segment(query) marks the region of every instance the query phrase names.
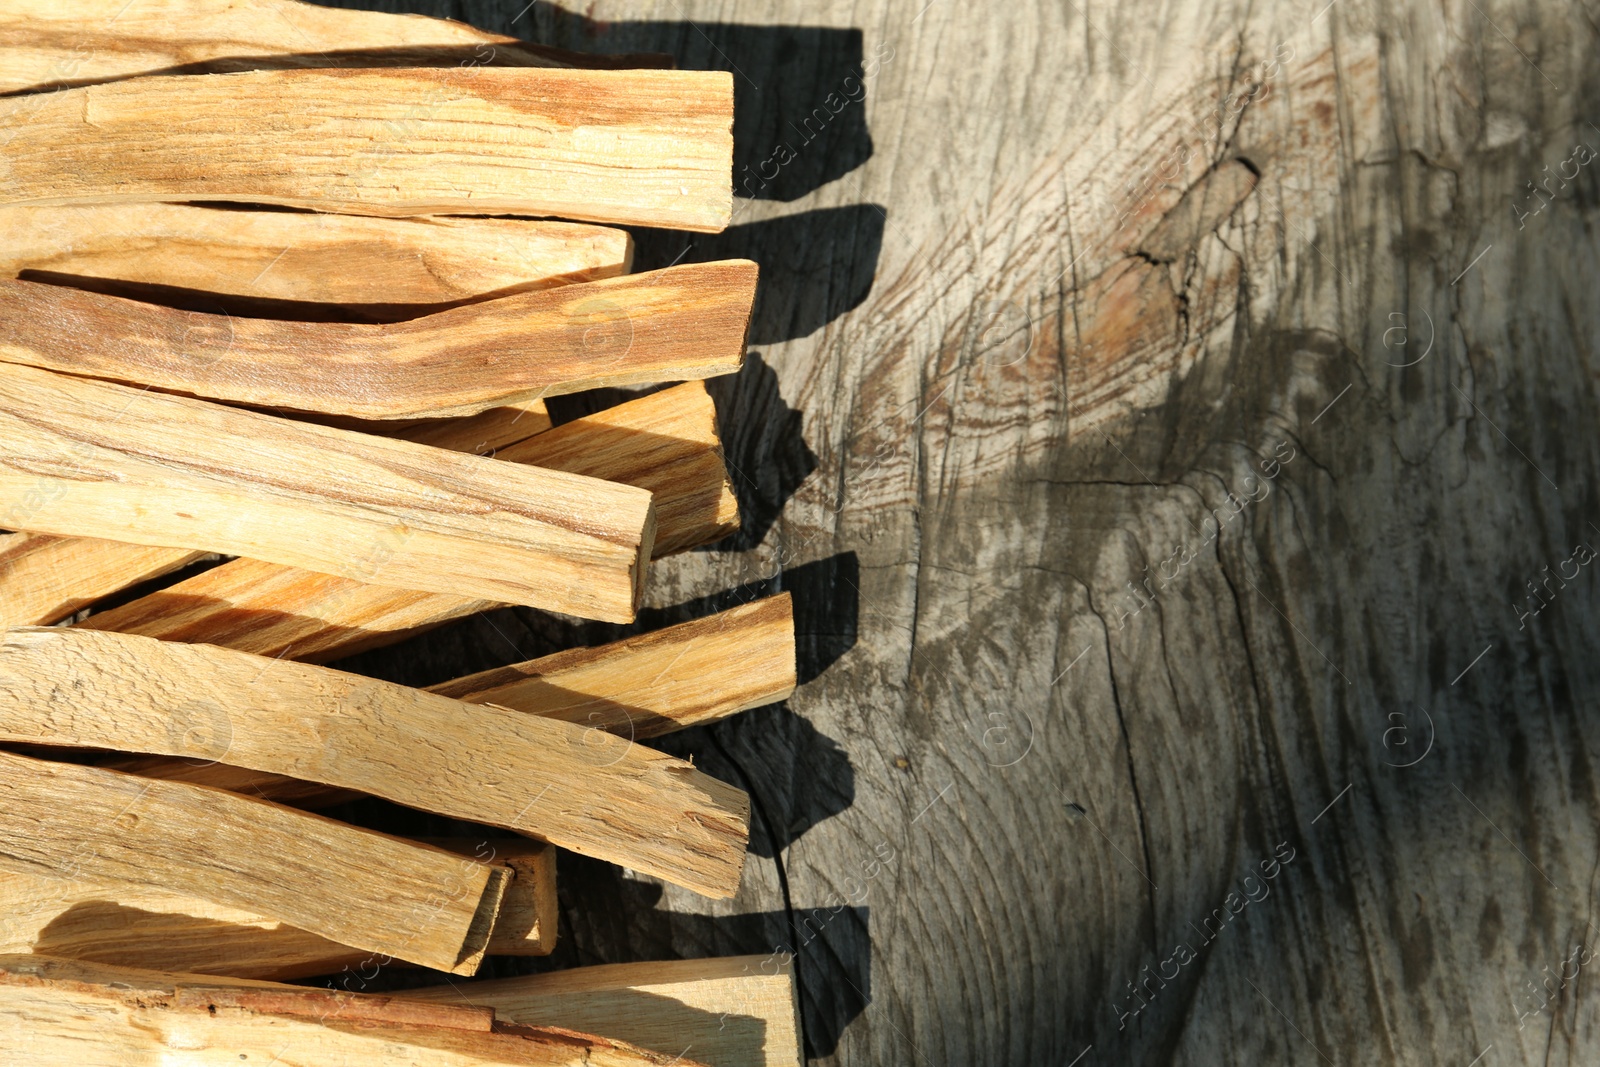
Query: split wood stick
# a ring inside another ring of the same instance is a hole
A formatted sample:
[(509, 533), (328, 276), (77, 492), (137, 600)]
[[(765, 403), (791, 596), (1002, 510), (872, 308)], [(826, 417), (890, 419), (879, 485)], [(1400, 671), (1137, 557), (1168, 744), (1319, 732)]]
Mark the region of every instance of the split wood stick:
[(136, 297), (144, 296), (199, 309), (263, 313), (282, 318), (354, 318), (390, 322), (482, 299), (625, 274), (631, 265), (632, 245), (626, 230), (545, 220), (428, 217), (401, 219), (159, 203), (0, 207), (0, 230), (7, 238), (0, 250), (0, 277), (27, 276)]
[[(566, 721), (640, 741), (786, 699), (796, 686), (793, 610), (790, 595), (784, 593), (707, 617), (598, 647), (574, 649), (432, 687), (430, 691), (458, 699)], [(350, 794), (324, 786), (221, 763), (184, 761), (163, 757), (120, 758), (103, 764), (127, 772), (245, 792), (283, 803), (316, 807), (343, 802)]]
[[(367, 793), (413, 808), (508, 829), (662, 878), (710, 896), (731, 897), (738, 888), (748, 835), (748, 796), (683, 762), (601, 731), (490, 706), (469, 704), (394, 684), (291, 661), (276, 661), (209, 645), (180, 644), (129, 635), (60, 628), (19, 628), (0, 637), (0, 741), (87, 747), (221, 761)], [(417, 774), (418, 753), (427, 753), (428, 774)], [(196, 678), (205, 680), (203, 696), (196, 695)]]
[(126, 1067), (130, 1064), (159, 1063), (166, 1067), (220, 1067), (224, 1064), (295, 1064), (318, 1067), (367, 1067), (378, 1063), (427, 1064), (431, 1067), (580, 1067), (694, 1067), (694, 1063), (608, 1039), (556, 1028), (526, 1027), (496, 1022), (491, 1010), (432, 1004), (419, 1000), (174, 973), (17, 954), (0, 958), (0, 1060), (37, 1067)]
[[(268, 656), (322, 662), (388, 644), (475, 612), (503, 606), (503, 601), (410, 591), (368, 583), (378, 579), (361, 568), (343, 578), (241, 558), (81, 622), (80, 626), (190, 642), (217, 644)], [(566, 424), (495, 455), (545, 468), (569, 471), (650, 490), (656, 503), (655, 555), (719, 541), (738, 527), (738, 507), (728, 481), (717, 434), (715, 406), (702, 383), (692, 381)], [(475, 438), (470, 434), (438, 442), (456, 448)]]
[(216, 551), (435, 592), (497, 599), (617, 622), (633, 618), (655, 529), (650, 494), (638, 488), (320, 426), (13, 365), (0, 379), (0, 513), (20, 514), (24, 530)]
[[(0, 534), (0, 628), (21, 625), (48, 625), (61, 620), (107, 596), (168, 573), (204, 557), (206, 553), (185, 549), (169, 549), (89, 538), (77, 538), (38, 534)], [(532, 401), (527, 404), (494, 408), (469, 418), (425, 421), (389, 432), (393, 437), (484, 455), (542, 432), (551, 425), (543, 401)]]
[(791, 595), (782, 593), (706, 617), (597, 647), (572, 649), (527, 662), (490, 670), (431, 687), (430, 691), (472, 703), (490, 704), (605, 730), (641, 741), (787, 699), (796, 685), (794, 618)]
[(286, 412), (391, 419), (472, 415), (491, 407), (597, 387), (704, 378), (736, 372), (742, 364), (758, 269), (753, 262), (736, 260), (699, 264), (507, 296), (390, 324), (314, 322), (208, 315), (62, 286), (0, 278), (0, 361)]
[(0, 101), (0, 204), (183, 200), (255, 202), (382, 216), (507, 213), (716, 232), (731, 221), (733, 76), (722, 71), (509, 69), (475, 68), (308, 69), (140, 78)]
[(285, 0), (158, 0), (77, 0), (68, 6), (46, 0), (9, 0), (0, 7), (0, 39), (6, 42), (6, 63), (0, 66), (0, 93), (58, 88), (154, 73), (217, 73), (277, 66), (492, 65), (613, 68), (672, 66), (671, 58), (660, 54), (591, 55), (540, 46), (445, 19), (333, 8)]
[[(335, 974), (348, 978), (354, 990), (375, 977), (371, 969), (384, 965), (385, 957), (337, 943), (259, 914), (164, 890), (7, 872), (0, 874), (0, 953), (30, 953), (161, 970), (280, 980)], [(487, 863), (506, 866), (512, 874), (486, 947), (486, 955), (544, 955), (553, 950), (556, 932), (555, 847), (529, 840), (429, 839), (426, 843)]]
[(475, 973), (505, 889), (506, 871), (430, 848), (225, 791), (40, 760), (0, 751), (0, 870), (167, 891), (272, 917), (340, 943), (456, 973)]
[(662, 1052), (685, 1050), (713, 1067), (800, 1067), (804, 1063), (797, 999), (790, 957), (774, 955), (593, 966), (530, 976), (405, 991), (398, 995), (434, 1003), (493, 1008), (498, 1019), (530, 1025), (560, 1025), (623, 1040)]
[(0, 627), (50, 624), (68, 617), (101, 598), (178, 569), (206, 555), (201, 552), (39, 534), (17, 533), (0, 535)]

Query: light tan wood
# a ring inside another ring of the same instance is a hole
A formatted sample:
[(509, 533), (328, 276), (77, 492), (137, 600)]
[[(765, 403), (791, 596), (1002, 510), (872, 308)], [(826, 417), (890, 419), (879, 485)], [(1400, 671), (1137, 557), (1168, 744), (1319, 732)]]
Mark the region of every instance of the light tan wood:
[[(112, 594), (161, 576), (204, 557), (207, 553), (94, 539), (24, 534), (0, 534), (0, 627), (52, 624)], [(393, 437), (492, 457), (496, 450), (548, 429), (550, 420), (542, 399), (519, 405), (494, 408), (469, 418), (424, 421), (389, 431)]]
[[(503, 606), (503, 601), (413, 591), (365, 583), (362, 572), (342, 577), (240, 558), (81, 622), (82, 627), (141, 634), (171, 640), (217, 644), (263, 655), (319, 662), (381, 646), (478, 611)], [(683, 384), (574, 421), (495, 454), (499, 457), (649, 489), (656, 501), (655, 555), (715, 542), (738, 528), (738, 507), (727, 478), (717, 433), (715, 407), (701, 382)], [(468, 445), (477, 435), (450, 430), (437, 442), (450, 447)]]
[(202, 552), (39, 534), (0, 534), (0, 627), (50, 624), (70, 616), (103, 597), (180, 568), (206, 555)]
[(539, 956), (551, 954), (557, 944), (559, 922), (556, 873), (556, 848), (546, 843), (518, 837), (510, 839), (494, 838), (425, 838), (424, 842), (485, 862), (505, 866), (511, 876), (488, 939), (486, 955)]
[(736, 372), (742, 364), (758, 269), (753, 262), (732, 259), (501, 297), (396, 323), (311, 322), (201, 314), (115, 296), (15, 279), (0, 279), (0, 361), (281, 411), (385, 419), (472, 415), (494, 406), (598, 387), (703, 378)]
[(538, 1028), (496, 1023), (489, 1010), (427, 1004), (419, 1000), (151, 971), (35, 956), (0, 956), (0, 1060), (32, 1067), (117, 1067), (158, 1062), (163, 1067), (236, 1067), (240, 1063), (305, 1067), (370, 1067), (374, 1064), (426, 1064), (430, 1067), (532, 1067), (665, 1067), (671, 1059), (621, 1042), (554, 1028)]
[(656, 500), (657, 529), (653, 552), (658, 557), (711, 543), (735, 532), (739, 522), (738, 503), (729, 480), (719, 433), (715, 405), (702, 382), (688, 382), (590, 415), (499, 450), (496, 458), (633, 485), (650, 490)]
[(729, 224), (732, 198), (732, 74), (723, 71), (595, 70), (476, 68), (310, 69), (138, 78), (0, 102), (0, 203), (61, 203), (170, 200), (255, 202), (388, 216), (440, 213), (510, 213), (715, 232)]
[(703, 618), (597, 647), (571, 649), (538, 659), (476, 674), (432, 687), (430, 691), (472, 703), (485, 703), (606, 730), (639, 741), (783, 700), (793, 693), (796, 682), (794, 618), (791, 595), (783, 593)]
[(23, 530), (211, 550), (437, 592), (497, 599), (616, 621), (632, 619), (654, 535), (650, 493), (634, 487), (491, 460), (13, 365), (0, 378), (0, 506)]
[(181, 644), (136, 636), (65, 628), (18, 628), (0, 637), (0, 740), (109, 749), (215, 761), (356, 790), (418, 809), (515, 831), (722, 898), (738, 889), (748, 836), (749, 800), (743, 792), (698, 772), (690, 764), (597, 730), (485, 705), (469, 704), (406, 687), (293, 661), (274, 660), (209, 645)]
[(422, 444), (493, 457), (503, 448), (548, 430), (552, 424), (544, 399), (492, 407), (473, 416), (417, 420), (403, 424), (381, 422), (363, 426), (347, 426)]
[(541, 220), (430, 217), (399, 219), (163, 203), (0, 207), (0, 278), (19, 275), (215, 311), (222, 309), (304, 319), (320, 309), (284, 308), (284, 303), (326, 305), (321, 317), (391, 321), (497, 296), (625, 274), (632, 260), (632, 242), (626, 231), (592, 225)]
[[(344, 987), (358, 992), (391, 962), (388, 957), (352, 948), (249, 911), (158, 889), (7, 872), (0, 874), (0, 953), (29, 953), (146, 968), (278, 980), (337, 974)], [(557, 921), (554, 846), (523, 839), (428, 839), (426, 843), (481, 862), (508, 868), (511, 874), (485, 950), (485, 955), (545, 955), (554, 949)]]
[[(601, 646), (575, 649), (434, 686), (430, 691), (472, 703), (487, 703), (521, 712), (563, 720), (640, 741), (788, 698), (795, 688), (795, 637), (791, 597), (785, 593), (707, 617)], [(159, 757), (118, 758), (101, 764), (137, 774), (230, 789), (285, 803), (317, 807), (349, 800), (348, 791), (218, 762), (197, 762)]]
[(505, 870), (263, 801), (200, 786), (149, 779), (103, 769), (49, 762), (0, 751), (0, 871), (68, 878), (195, 897), (280, 920), (340, 943), (456, 973), (474, 973), (481, 958), (507, 879)]
[(441, 1004), (493, 1009), (498, 1019), (533, 1025), (561, 1025), (620, 1039), (667, 1054), (698, 1058), (712, 1067), (800, 1067), (804, 1062), (796, 991), (790, 956), (771, 955), (594, 966), (537, 975), (405, 991), (401, 996)]
[(77, 0), (68, 5), (44, 0), (8, 0), (0, 6), (0, 39), (6, 42), (6, 63), (0, 67), (0, 93), (53, 88), (161, 72), (223, 72), (277, 66), (483, 65), (611, 67), (671, 66), (670, 57), (659, 55), (589, 55), (540, 46), (445, 19), (333, 8), (285, 0)]

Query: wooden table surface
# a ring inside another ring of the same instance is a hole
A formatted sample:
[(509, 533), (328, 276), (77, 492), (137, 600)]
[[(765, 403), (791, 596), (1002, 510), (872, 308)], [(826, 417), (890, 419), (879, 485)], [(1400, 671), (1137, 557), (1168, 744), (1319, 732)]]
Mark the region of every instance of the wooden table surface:
[[(448, 16), (542, 42), (593, 51), (671, 51), (685, 67), (731, 69), (737, 85), (736, 226), (717, 237), (640, 233), (638, 266), (748, 255), (764, 274), (748, 369), (717, 389), (747, 526), (732, 543), (665, 561), (653, 575), (646, 629), (766, 591), (792, 589), (800, 608), (803, 684), (793, 699), (664, 745), (753, 793), (753, 854), (738, 898), (720, 903), (564, 855), (562, 947), (550, 965), (743, 953), (797, 952), (809, 1056), (828, 1064), (1580, 1064), (1600, 1061), (1594, 979), (1600, 676), (1596, 287), (1600, 85), (1595, 1), (1251, 3), (830, 3), (600, 0), (581, 10), (495, 2), (355, 4)], [(401, 680), (427, 683), (620, 632), (505, 610), (351, 663)]]

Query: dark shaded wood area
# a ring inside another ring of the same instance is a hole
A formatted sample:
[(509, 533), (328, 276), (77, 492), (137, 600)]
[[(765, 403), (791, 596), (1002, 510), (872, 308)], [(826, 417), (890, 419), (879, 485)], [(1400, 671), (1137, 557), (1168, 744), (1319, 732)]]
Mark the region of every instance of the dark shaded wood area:
[[(795, 592), (806, 660), (795, 699), (662, 744), (754, 795), (754, 850), (740, 896), (719, 904), (563, 855), (563, 945), (550, 965), (797, 949), (809, 1051), (823, 1064), (1588, 1064), (1600, 1056), (1594, 979), (1600, 684), (1597, 391), (1598, 7), (1544, 2), (1079, 5), (592, 3), (580, 15), (537, 1), (373, 5), (450, 16), (567, 49), (674, 52), (683, 65), (736, 71), (736, 185), (756, 172), (727, 235), (640, 234), (640, 266), (748, 255), (764, 269), (751, 367), (717, 386), (748, 526), (731, 544), (662, 562), (651, 581), (649, 627), (767, 589)], [(426, 684), (618, 632), (519, 611), (478, 618), (348, 665)]]

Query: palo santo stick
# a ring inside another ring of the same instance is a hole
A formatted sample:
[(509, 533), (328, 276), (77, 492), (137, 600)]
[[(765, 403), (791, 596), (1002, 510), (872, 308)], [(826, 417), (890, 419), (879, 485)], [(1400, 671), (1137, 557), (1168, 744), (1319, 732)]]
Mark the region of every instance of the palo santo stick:
[(216, 73), (277, 66), (494, 65), (614, 68), (672, 66), (671, 58), (663, 55), (586, 55), (535, 45), (445, 19), (331, 8), (288, 0), (253, 0), (246, 6), (231, 0), (80, 0), (66, 6), (46, 0), (8, 0), (0, 9), (0, 40), (6, 41), (6, 63), (0, 69), (0, 93), (56, 88), (154, 73)]
[(18, 954), (0, 958), (0, 1061), (39, 1067), (125, 1067), (133, 1063), (159, 1063), (166, 1067), (219, 1067), (223, 1064), (293, 1063), (321, 1067), (367, 1067), (379, 1063), (427, 1064), (431, 1067), (662, 1067), (695, 1067), (693, 1063), (607, 1039), (555, 1028), (537, 1028), (498, 1023), (489, 1009), (430, 1004), (424, 1001), (195, 975), (176, 974)]
[[(346, 946), (259, 914), (159, 889), (94, 883), (13, 872), (0, 873), (0, 954), (28, 953), (154, 969), (279, 980), (343, 973), (364, 984), (375, 976), (367, 969), (384, 964), (385, 957)], [(484, 863), (503, 864), (512, 873), (488, 941), (486, 955), (544, 955), (553, 950), (556, 933), (555, 847), (529, 840), (431, 839), (425, 842)]]
[[(97, 539), (21, 533), (0, 535), (0, 627), (52, 624), (109, 595), (176, 570), (206, 555), (192, 550), (162, 548)], [(475, 417), (451, 420), (429, 420), (390, 432), (398, 438), (484, 455), (544, 431), (551, 423), (542, 400), (525, 404), (491, 409)]]
[(134, 296), (153, 289), (189, 297), (192, 305), (279, 311), (280, 302), (323, 305), (365, 319), (391, 321), (491, 297), (623, 275), (631, 265), (632, 245), (626, 230), (545, 220), (433, 217), (394, 219), (159, 203), (0, 207), (0, 230), (7, 238), (0, 250), (0, 277), (28, 271), (48, 278), (97, 279), (100, 289)]
[(0, 281), (0, 361), (281, 411), (385, 419), (472, 415), (491, 407), (602, 386), (703, 378), (736, 372), (742, 363), (758, 268), (747, 260), (677, 266), (660, 271), (507, 296), (391, 324), (311, 322), (205, 315), (72, 288), (13, 279)]
[[(434, 686), (431, 691), (470, 703), (485, 704), (571, 722), (640, 741), (788, 698), (796, 685), (793, 611), (790, 595), (784, 593), (701, 619), (594, 648), (579, 648)], [(113, 760), (102, 765), (137, 774), (205, 785), (258, 795), (275, 801), (314, 807), (342, 802), (349, 794), (317, 784), (220, 763), (195, 763), (161, 756)]]
[(13, 99), (0, 108), (0, 203), (239, 200), (383, 216), (466, 213), (546, 215), (587, 221), (717, 232), (729, 225), (732, 199), (732, 75), (719, 71), (410, 68), (402, 69), (310, 69), (142, 78)]
[(701, 382), (689, 382), (607, 409), (499, 450), (499, 459), (625, 483), (650, 490), (656, 501), (657, 530), (654, 550), (657, 557), (711, 543), (736, 531), (739, 519), (737, 500), (730, 485), (717, 426), (715, 405)]
[(438, 1004), (492, 1008), (497, 1019), (529, 1025), (558, 1025), (607, 1036), (666, 1053), (684, 1050), (713, 1067), (802, 1067), (804, 1061), (795, 984), (788, 956), (758, 956), (604, 965), (456, 986), (408, 990), (398, 995)]
[(633, 618), (655, 529), (650, 494), (638, 488), (466, 455), (13, 365), (0, 378), (0, 513), (19, 508), (24, 530), (216, 551), (332, 573), (355, 571), (381, 583), (509, 601), (619, 622)]
[(206, 554), (187, 549), (173, 549), (37, 534), (18, 533), (0, 535), (0, 628), (21, 625), (47, 625), (65, 618), (103, 597), (180, 568)]
[[(241, 558), (81, 622), (81, 627), (138, 634), (176, 641), (211, 643), (263, 655), (321, 662), (382, 646), (460, 617), (504, 605), (499, 601), (403, 590), (367, 583), (379, 579), (361, 568), (343, 578)], [(578, 473), (649, 490), (656, 500), (656, 555), (719, 540), (737, 528), (738, 510), (727, 476), (716, 432), (715, 407), (701, 382), (680, 385), (563, 425), (496, 454), (541, 467)], [(476, 435), (439, 439), (440, 444), (458, 448)]]
[[(490, 706), (472, 705), (418, 690), (306, 664), (271, 660), (209, 645), (181, 644), (128, 635), (59, 628), (22, 628), (0, 637), (0, 741), (91, 747), (214, 760), (359, 791), (418, 809), (508, 829), (659, 877), (710, 896), (731, 897), (738, 888), (748, 834), (747, 794), (698, 772), (691, 764), (598, 731)], [(428, 774), (415, 773), (419, 752), (427, 752)], [(196, 678), (204, 680), (204, 700), (193, 695)]]
[(474, 973), (504, 890), (506, 871), (433, 849), (225, 791), (138, 777), (102, 769), (47, 762), (0, 751), (0, 870), (164, 890), (270, 916), (340, 943), (456, 973)]
[(638, 741), (787, 699), (796, 685), (793, 605), (787, 592), (702, 618), (593, 648), (572, 649), (523, 663), (487, 671), (431, 687), (430, 691), (472, 703), (489, 704), (594, 727)]

